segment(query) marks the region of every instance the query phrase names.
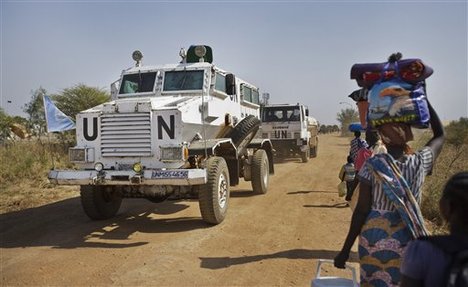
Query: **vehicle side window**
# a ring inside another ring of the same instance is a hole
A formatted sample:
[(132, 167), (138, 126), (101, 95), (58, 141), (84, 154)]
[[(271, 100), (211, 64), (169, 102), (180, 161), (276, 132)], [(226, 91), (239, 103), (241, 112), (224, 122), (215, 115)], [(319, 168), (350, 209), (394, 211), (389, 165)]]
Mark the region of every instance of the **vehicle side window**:
[(248, 87), (244, 85), (242, 85), (242, 92), (244, 101), (252, 102), (252, 92), (251, 88)]
[(222, 75), (218, 73), (216, 73), (215, 82), (215, 88), (216, 90), (221, 92), (226, 93), (226, 81), (225, 76)]
[(252, 103), (256, 104), (260, 104), (259, 95), (259, 94), (258, 90), (253, 90), (252, 93)]

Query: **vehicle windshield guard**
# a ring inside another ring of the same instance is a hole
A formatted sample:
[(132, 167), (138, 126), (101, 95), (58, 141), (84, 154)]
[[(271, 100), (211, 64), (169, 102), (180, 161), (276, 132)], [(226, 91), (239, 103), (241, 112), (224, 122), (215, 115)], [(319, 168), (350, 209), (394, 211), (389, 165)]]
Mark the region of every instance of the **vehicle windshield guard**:
[(197, 90), (202, 90), (203, 86), (204, 70), (184, 70), (182, 71), (166, 71), (164, 79), (163, 91), (167, 92), (168, 91), (174, 91)]
[(262, 122), (273, 122), (300, 121), (300, 111), (299, 107), (295, 106), (291, 107), (267, 107), (263, 108), (262, 117)]
[(157, 72), (148, 72), (144, 73), (138, 72), (140, 73), (127, 74), (123, 76), (122, 82), (120, 88), (119, 94), (133, 94), (138, 93), (153, 92)]

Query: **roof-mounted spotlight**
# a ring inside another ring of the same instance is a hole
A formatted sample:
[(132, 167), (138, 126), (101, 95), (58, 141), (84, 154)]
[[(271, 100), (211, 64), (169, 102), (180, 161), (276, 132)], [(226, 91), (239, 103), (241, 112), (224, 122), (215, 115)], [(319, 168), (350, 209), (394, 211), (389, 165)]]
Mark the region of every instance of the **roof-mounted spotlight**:
[(186, 63), (206, 62), (211, 63), (212, 63), (213, 59), (212, 51), (211, 47), (204, 45), (191, 45), (187, 51), (186, 54)]
[(136, 60), (136, 65), (134, 66), (138, 67), (141, 66), (141, 61), (143, 57), (142, 53), (138, 50), (135, 50), (132, 54), (132, 58), (135, 62)]
[(206, 55), (207, 51), (206, 47), (202, 45), (199, 45), (195, 47), (194, 50), (195, 55), (198, 57), (200, 62), (204, 62), (204, 56)]

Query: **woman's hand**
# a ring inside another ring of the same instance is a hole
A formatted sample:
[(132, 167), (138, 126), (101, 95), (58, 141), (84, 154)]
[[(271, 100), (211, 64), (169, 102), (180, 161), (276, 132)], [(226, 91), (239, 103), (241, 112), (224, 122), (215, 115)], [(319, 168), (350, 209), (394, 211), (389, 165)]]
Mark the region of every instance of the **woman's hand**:
[(345, 268), (345, 264), (349, 257), (349, 252), (343, 251), (342, 249), (334, 259), (334, 266), (337, 268), (343, 269)]

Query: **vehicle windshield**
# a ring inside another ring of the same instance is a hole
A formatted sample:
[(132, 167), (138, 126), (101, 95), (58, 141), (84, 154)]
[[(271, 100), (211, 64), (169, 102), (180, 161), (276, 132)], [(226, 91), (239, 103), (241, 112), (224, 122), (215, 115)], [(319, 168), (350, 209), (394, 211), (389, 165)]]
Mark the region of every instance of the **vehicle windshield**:
[(203, 86), (203, 82), (204, 72), (203, 70), (184, 70), (182, 71), (166, 71), (164, 79), (163, 91), (170, 91), (191, 90), (201, 90)]
[(119, 94), (130, 94), (137, 93), (152, 92), (153, 90), (156, 76), (156, 72), (148, 72), (146, 73), (141, 73), (127, 74), (123, 76), (122, 83), (120, 89)]
[(262, 121), (265, 122), (277, 122), (296, 121), (300, 121), (300, 110), (298, 106), (294, 106), (292, 107), (267, 107), (263, 108), (262, 115)]

